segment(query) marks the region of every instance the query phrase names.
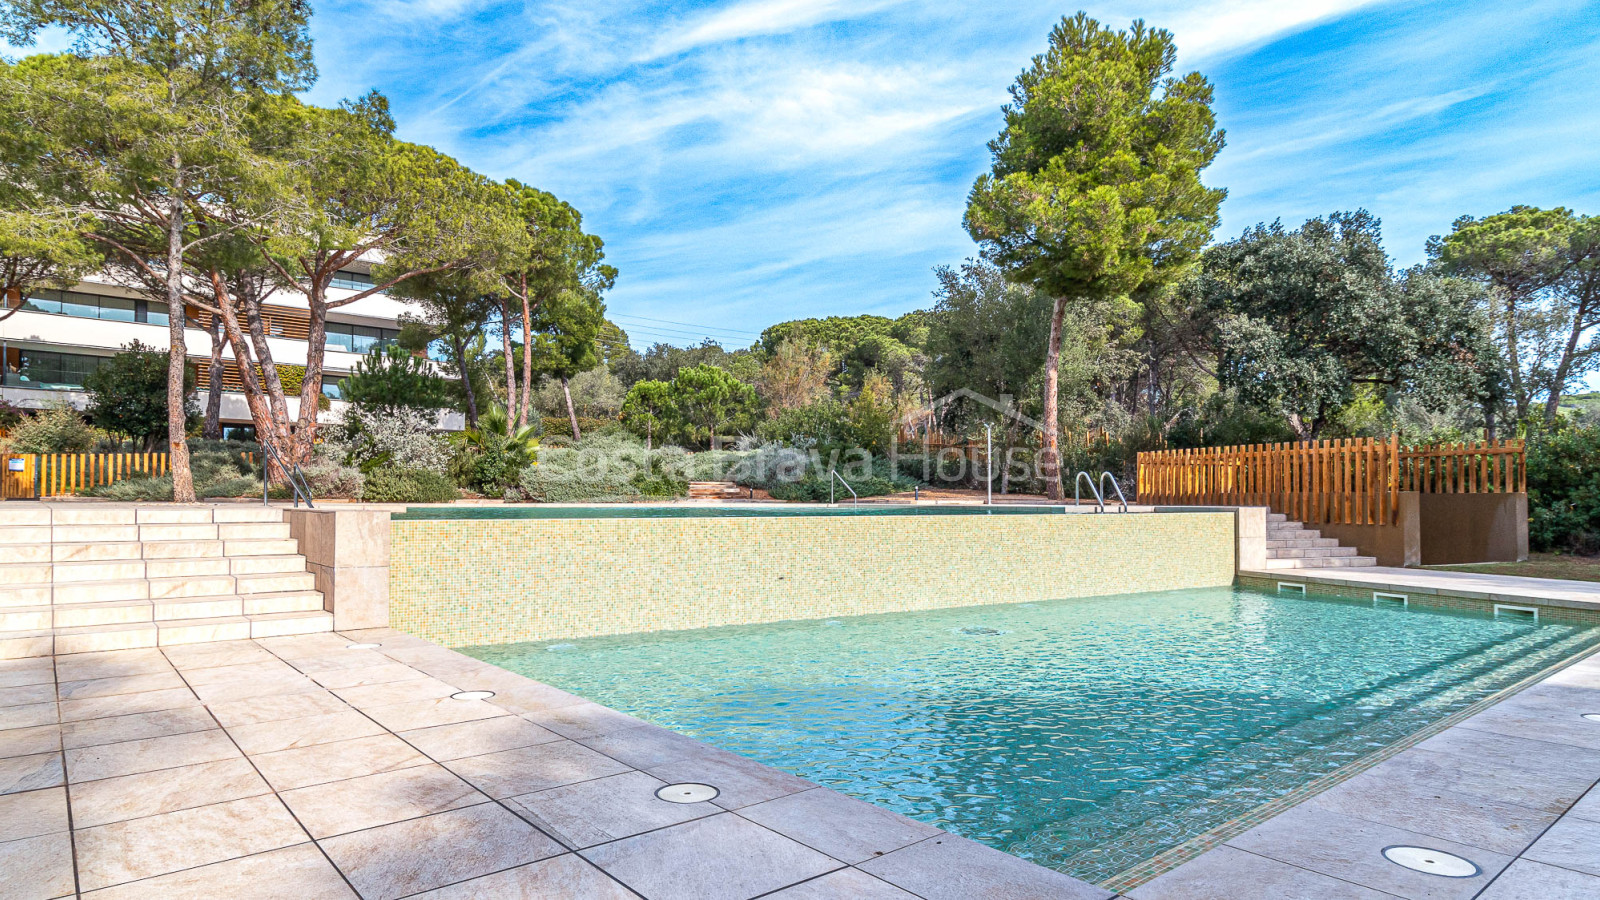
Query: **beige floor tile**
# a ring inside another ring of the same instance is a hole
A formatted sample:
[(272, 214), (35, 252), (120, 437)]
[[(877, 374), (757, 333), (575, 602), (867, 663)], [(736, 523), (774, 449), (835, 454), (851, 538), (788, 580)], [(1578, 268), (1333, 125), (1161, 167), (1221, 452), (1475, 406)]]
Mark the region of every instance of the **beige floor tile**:
[(265, 795), (85, 829), (76, 832), (80, 888), (85, 891), (197, 867), (305, 842), (308, 838), (276, 797)]
[(0, 731), (0, 759), (29, 755), (61, 749), (61, 726), (52, 724)]
[(176, 709), (68, 723), (61, 726), (63, 746), (70, 749), (202, 731), (217, 728), (217, 723), (203, 706), (191, 706)]
[(65, 831), (69, 829), (65, 788), (60, 787), (0, 795), (0, 843)]
[(1310, 804), (1349, 816), (1509, 855), (1517, 855), (1557, 818), (1555, 814), (1490, 799), (1459, 794), (1409, 779), (1403, 770), (1390, 769), (1380, 772), (1378, 767), (1357, 776), (1309, 800)]
[(222, 730), (214, 729), (209, 731), (196, 732), (81, 748), (66, 751), (68, 772), (74, 782), (96, 780), (178, 767), (243, 756)]
[(561, 854), (562, 847), (495, 803), (483, 804), (327, 839), (320, 844), (366, 900), (388, 900), (460, 882)]
[(91, 892), (84, 895), (85, 900), (275, 900), (355, 900), (356, 896), (335, 868), (314, 844), (305, 843)]
[(258, 644), (280, 658), (287, 660), (324, 655), (345, 650), (350, 641), (338, 635), (329, 633), (266, 638), (258, 640)]
[(1600, 877), (1600, 823), (1568, 816), (1551, 826), (1526, 852), (1524, 858)]
[(172, 670), (172, 666), (159, 649), (145, 649), (121, 650), (85, 653), (56, 657), (56, 679), (61, 682), (88, 680), (156, 673)]
[[(322, 692), (322, 688), (305, 676), (292, 670), (287, 674), (262, 675), (234, 678), (201, 685), (193, 685), (193, 691), (208, 705), (223, 704), (242, 700), (275, 696)], [(225, 671), (218, 669), (208, 669), (204, 672)]]
[(382, 734), (345, 741), (321, 744), (253, 756), (252, 761), (275, 790), (284, 791), (330, 782), (376, 774), (429, 763), (428, 759), (402, 740), (392, 735)]
[(13, 687), (37, 684), (49, 684), (55, 682), (54, 658), (46, 656), (12, 660), (0, 660), (0, 687)]
[[(980, 844), (945, 833), (859, 865), (863, 871), (929, 900), (966, 900), (973, 897), (1048, 897), (1054, 900), (1111, 900), (1111, 892)], [(1348, 895), (1351, 900), (1378, 900), (1383, 896), (1374, 891)], [(1343, 900), (1347, 894), (1306, 894), (1319, 900)], [(1288, 893), (1261, 895), (1281, 900), (1298, 895)], [(1244, 900), (1243, 895), (1235, 895), (1228, 900)]]
[(820, 787), (740, 809), (741, 816), (842, 861), (854, 864), (878, 857), (940, 833), (939, 829), (915, 821), (882, 808)]
[(0, 844), (0, 900), (47, 900), (72, 896), (74, 891), (73, 865), (71, 836), (64, 831)]
[(236, 682), (301, 676), (300, 672), (284, 662), (268, 655), (265, 659), (243, 664), (203, 668), (186, 671), (184, 677), (189, 684), (195, 687), (227, 684)]
[(474, 721), (403, 732), (401, 737), (435, 760), (444, 761), (486, 754), (560, 740), (559, 736), (519, 717), (503, 716)]
[(555, 900), (561, 898), (588, 900), (637, 900), (637, 895), (625, 888), (598, 868), (571, 853), (465, 881), (417, 895), (415, 900), (483, 900), (490, 897), (496, 900)]
[(370, 707), (362, 711), (391, 731), (398, 732), (507, 715), (506, 711), (479, 700), (455, 700), (445, 698)]
[(92, 719), (118, 717), (140, 713), (167, 710), (199, 705), (199, 701), (188, 688), (133, 693), (114, 696), (60, 701), (61, 721), (66, 722), (84, 721)]
[(225, 728), (342, 712), (351, 708), (329, 692), (317, 692), (281, 695), (209, 704), (212, 713)]
[(590, 701), (556, 688), (516, 676), (512, 673), (464, 673), (458, 677), (476, 688), (495, 690), (497, 694), (489, 702), (514, 714), (523, 715), (565, 707), (586, 704)]
[(590, 702), (576, 704), (527, 713), (525, 718), (569, 739), (592, 738), (649, 724), (639, 719)]
[(488, 798), (439, 765), (430, 764), (284, 792), (280, 795), (314, 837), (322, 838), (387, 824), (480, 803)]
[(361, 649), (340, 649), (335, 651), (311, 656), (295, 657), (286, 661), (299, 671), (308, 675), (313, 675), (349, 669), (372, 668), (399, 665), (386, 656), (373, 650)]
[(30, 704), (0, 708), (0, 730), (7, 730), (53, 724), (59, 722), (57, 704), (50, 700)]
[(354, 739), (384, 733), (384, 729), (355, 710), (344, 707), (332, 713), (228, 727), (228, 731), (245, 753), (255, 755)]
[(226, 667), (274, 661), (275, 657), (252, 641), (242, 640), (237, 641), (213, 642), (172, 646), (160, 648), (171, 664), (184, 671), (220, 667)]
[(721, 794), (711, 802), (726, 809), (736, 809), (817, 787), (813, 783), (741, 756), (723, 751), (714, 751), (676, 760), (648, 769), (651, 774), (668, 783), (703, 783), (717, 786)]
[(83, 828), (210, 805), (269, 793), (270, 789), (247, 759), (235, 758), (91, 781), (70, 784), (75, 828)]
[(62, 753), (50, 752), (4, 759), (0, 759), (0, 795), (24, 792), (59, 786), (63, 784)]
[(491, 796), (500, 799), (618, 774), (630, 770), (627, 766), (572, 741), (561, 740), (501, 752), (457, 759), (443, 764)]
[(81, 681), (63, 682), (58, 686), (59, 700), (84, 699), (185, 688), (184, 680), (174, 670), (152, 673)]
[(867, 874), (858, 869), (841, 869), (765, 896), (771, 900), (918, 900), (916, 896)]
[(649, 900), (742, 900), (807, 880), (844, 865), (840, 862), (736, 816), (724, 813), (617, 841), (585, 851), (586, 858)]
[(646, 725), (594, 737), (577, 739), (581, 743), (636, 768), (646, 769), (694, 756), (725, 752), (683, 734), (653, 725)]
[(55, 685), (49, 683), (0, 688), (0, 710), (22, 706), (47, 704), (52, 703), (57, 699)]
[(1600, 878), (1590, 875), (1525, 859), (1518, 859), (1498, 879), (1479, 895), (1478, 900), (1567, 900), (1600, 897)]
[(460, 690), (452, 685), (426, 675), (419, 678), (362, 686), (334, 689), (335, 694), (356, 708), (365, 710), (373, 707), (446, 698)]
[(306, 673), (320, 685), (332, 690), (429, 678), (429, 676), (403, 664), (390, 662), (386, 661), (377, 665), (357, 667), (317, 670)]
[(723, 812), (709, 803), (680, 804), (662, 800), (654, 793), (665, 784), (642, 772), (635, 771), (514, 797), (504, 802), (514, 811), (543, 831), (576, 850)]

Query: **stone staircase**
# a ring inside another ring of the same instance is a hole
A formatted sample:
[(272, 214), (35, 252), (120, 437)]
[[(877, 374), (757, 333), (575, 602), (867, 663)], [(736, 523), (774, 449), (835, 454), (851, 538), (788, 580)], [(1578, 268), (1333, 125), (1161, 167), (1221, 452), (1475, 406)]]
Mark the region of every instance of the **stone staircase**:
[(158, 646), (332, 631), (332, 620), (280, 509), (243, 505), (132, 505), (8, 502), (0, 505), (0, 659)]
[(747, 496), (747, 492), (732, 481), (705, 481), (703, 482), (690, 482), (687, 497), (691, 500), (709, 500), (740, 499)]
[(1337, 539), (1324, 538), (1319, 530), (1307, 529), (1301, 522), (1289, 520), (1285, 514), (1269, 513), (1267, 517), (1266, 568), (1274, 570), (1345, 567), (1365, 567), (1376, 566), (1377, 558), (1357, 555), (1357, 548), (1341, 546)]

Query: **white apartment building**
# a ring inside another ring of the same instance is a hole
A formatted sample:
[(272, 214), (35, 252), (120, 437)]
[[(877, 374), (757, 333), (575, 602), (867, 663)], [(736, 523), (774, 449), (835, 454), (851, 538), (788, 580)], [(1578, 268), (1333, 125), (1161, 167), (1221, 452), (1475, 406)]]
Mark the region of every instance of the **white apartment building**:
[[(84, 377), (103, 361), (134, 340), (163, 351), (168, 347), (168, 311), (166, 303), (152, 301), (103, 279), (93, 278), (64, 291), (38, 290), (9, 302), (22, 308), (0, 323), (0, 358), (4, 358), (0, 397), (23, 408), (41, 408), (61, 400), (83, 409), (89, 400), (82, 388)], [(339, 383), (370, 348), (397, 340), (400, 316), (410, 305), (380, 292), (328, 313), (323, 393), (331, 400), (326, 418), (345, 407), (339, 396)], [(303, 294), (278, 290), (264, 301), (264, 316), (275, 361), (279, 366), (304, 366), (307, 354), (308, 306)], [(254, 430), (231, 349), (225, 347), (221, 413), (225, 437), (252, 438)], [(186, 337), (187, 352), (197, 369), (200, 407), (204, 409), (211, 386), (208, 376), (211, 344), (204, 317), (191, 308)], [(361, 263), (339, 273), (328, 290), (330, 301), (344, 298), (371, 287), (370, 265)], [(447, 412), (440, 425), (450, 429), (462, 428), (462, 415)], [(298, 398), (288, 397), (290, 418), (298, 417)]]

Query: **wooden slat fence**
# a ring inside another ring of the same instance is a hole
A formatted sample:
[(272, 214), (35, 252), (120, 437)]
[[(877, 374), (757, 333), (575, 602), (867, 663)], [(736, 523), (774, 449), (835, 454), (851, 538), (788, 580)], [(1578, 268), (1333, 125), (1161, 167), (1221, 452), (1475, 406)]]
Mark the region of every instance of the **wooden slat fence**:
[(1395, 524), (1400, 490), (1439, 493), (1518, 492), (1526, 491), (1525, 452), (1520, 440), (1401, 449), (1397, 437), (1386, 439), (1348, 439), (1143, 452), (1138, 455), (1138, 500), (1145, 504), (1265, 506), (1306, 524)]
[(170, 455), (164, 452), (139, 453), (36, 454), (38, 492), (40, 498), (75, 494), (91, 488), (110, 484), (125, 478), (162, 475), (170, 470)]

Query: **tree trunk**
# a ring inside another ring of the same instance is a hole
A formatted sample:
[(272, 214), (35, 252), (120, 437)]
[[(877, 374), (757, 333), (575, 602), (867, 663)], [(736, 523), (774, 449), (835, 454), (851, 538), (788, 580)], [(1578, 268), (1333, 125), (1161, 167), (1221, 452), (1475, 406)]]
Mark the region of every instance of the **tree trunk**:
[(284, 476), (274, 457), (266, 453), (265, 448), (270, 441), (280, 454), (286, 451), (286, 446), (279, 438), (278, 427), (266, 394), (257, 378), (250, 348), (240, 327), (236, 305), (220, 273), (214, 271), (209, 274), (213, 285), (213, 294), (218, 304), (220, 321), (239, 368), (247, 404), (257, 431), (258, 441), (263, 447), (263, 477), (269, 485), (275, 479), (281, 482)]
[(171, 159), (174, 172), (167, 219), (166, 287), (169, 310), (169, 337), (167, 394), (168, 412), (168, 438), (174, 502), (193, 503), (196, 498), (186, 436), (187, 425), (185, 411), (186, 342), (185, 338), (186, 310), (183, 282), (184, 222), (183, 199), (185, 187), (180, 158), (175, 153)]
[(1529, 410), (1530, 399), (1524, 390), (1519, 355), (1519, 339), (1517, 315), (1517, 304), (1515, 295), (1508, 292), (1505, 298), (1504, 318), (1506, 331), (1507, 357), (1513, 399), (1518, 422), (1526, 421)]
[(460, 334), (452, 334), (450, 341), (452, 349), (456, 356), (457, 365), (463, 388), (466, 408), (467, 427), (476, 428), (478, 421), (478, 413), (472, 381), (466, 357), (465, 343)]
[[(325, 354), (327, 308), (323, 279), (319, 277), (312, 280), (308, 298), (310, 310), (307, 355), (304, 377), (300, 392), (300, 406), (296, 431), (292, 438), (293, 453), (286, 462), (303, 464), (309, 462), (314, 447), (318, 425), (318, 401), (321, 395), (322, 376)], [(263, 359), (263, 371), (267, 370), (267, 360)], [(267, 378), (276, 379), (274, 370)]]
[(1562, 354), (1553, 377), (1545, 407), (1544, 420), (1546, 425), (1554, 424), (1559, 415), (1559, 405), (1563, 394), (1565, 382), (1569, 376), (1580, 339), (1588, 327), (1589, 310), (1586, 303), (1581, 303), (1574, 311), (1574, 316)]
[[(568, 378), (562, 376), (561, 381), (574, 441), (581, 440), (580, 430), (571, 395)], [(527, 346), (525, 342), (524, 349), (525, 358), (527, 354)]]
[[(512, 346), (508, 304), (502, 295), (499, 300), (502, 328), (502, 336), (505, 380), (506, 384), (506, 407), (508, 424), (517, 420), (519, 414), (517, 407), (517, 392), (515, 366), (512, 353)], [(525, 346), (523, 355), (527, 356), (527, 347)]]
[(1065, 299), (1057, 297), (1054, 301), (1045, 361), (1044, 406), (1044, 429), (1040, 460), (1047, 498), (1051, 500), (1061, 500), (1063, 496), (1060, 467), (1059, 446), (1059, 420), (1058, 399), (1059, 377), (1058, 369), (1065, 309)]
[[(522, 390), (517, 423), (519, 427), (526, 425), (531, 403), (532, 367), (531, 350), (531, 309), (527, 291), (525, 274), (521, 282), (521, 307), (523, 350), (522, 373)], [(574, 424), (575, 435), (577, 429)], [(568, 401), (570, 409), (570, 396)]]
[(211, 341), (211, 352), (208, 368), (208, 392), (202, 436), (210, 440), (219, 440), (222, 436), (220, 417), (222, 398), (222, 381), (224, 338), (220, 316), (213, 316), (208, 330)]

